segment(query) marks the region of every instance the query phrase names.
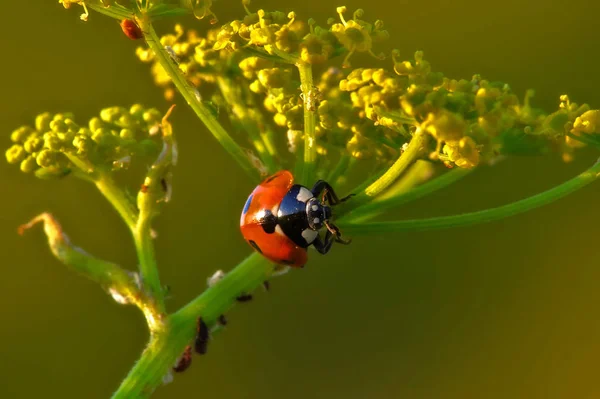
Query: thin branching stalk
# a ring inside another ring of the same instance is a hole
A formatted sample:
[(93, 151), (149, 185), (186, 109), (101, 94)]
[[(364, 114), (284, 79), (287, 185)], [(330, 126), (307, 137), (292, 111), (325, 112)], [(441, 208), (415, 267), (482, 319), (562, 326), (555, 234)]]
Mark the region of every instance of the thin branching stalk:
[(274, 149), (267, 141), (268, 137), (260, 131), (260, 127), (257, 122), (249, 114), (247, 98), (244, 98), (242, 94), (243, 89), (242, 84), (224, 76), (220, 76), (216, 79), (222, 96), (230, 106), (232, 114), (240, 124), (244, 126), (244, 129), (257, 152), (259, 158), (267, 169), (268, 173), (272, 174), (276, 172), (278, 168), (272, 153)]
[(335, 186), (339, 177), (346, 173), (349, 168), (354, 161), (355, 163), (355, 159), (348, 154), (342, 154), (337, 164), (331, 170), (326, 179), (331, 184)]
[(151, 237), (151, 233), (147, 218), (139, 218), (134, 206), (124, 193), (114, 182), (110, 175), (102, 173), (95, 183), (98, 189), (117, 211), (131, 231), (138, 257), (140, 276), (145, 289), (148, 289), (156, 307), (160, 313), (164, 313), (165, 308), (164, 303), (164, 296), (158, 275), (158, 271), (154, 254), (154, 245)]
[(202, 102), (198, 91), (189, 84), (178, 66), (166, 50), (161, 44), (152, 24), (147, 18), (139, 18), (137, 21), (144, 35), (146, 42), (165, 71), (169, 76), (180, 93), (199, 118), (212, 134), (232, 157), (253, 180), (257, 183), (260, 179), (258, 171), (253, 165), (244, 151), (231, 137), (215, 117), (210, 109)]
[(350, 235), (355, 236), (393, 232), (421, 231), (474, 225), (510, 217), (546, 205), (562, 198), (580, 189), (593, 182), (600, 177), (600, 163), (596, 162), (593, 166), (574, 178), (562, 184), (544, 192), (516, 202), (495, 208), (465, 214), (424, 219), (397, 221), (364, 223), (340, 222), (338, 226)]
[(318, 95), (313, 85), (312, 65), (305, 63), (297, 63), (300, 77), (303, 102), (304, 122), (304, 131), (303, 160), (299, 162), (301, 166), (297, 175), (299, 182), (306, 185), (312, 184), (315, 175), (317, 158), (316, 137), (316, 104)]
[(19, 227), (19, 233), (22, 234), (27, 230), (39, 223), (43, 224), (44, 232), (48, 240), (49, 247), (55, 257), (68, 267), (83, 276), (97, 283), (119, 303), (124, 304), (132, 304), (138, 307), (144, 314), (148, 325), (151, 330), (155, 330), (159, 328), (161, 316), (160, 310), (155, 307), (155, 303), (141, 287), (134, 273), (130, 273), (114, 263), (103, 260), (95, 257), (73, 244), (56, 219), (49, 213), (42, 213), (34, 218), (29, 222)]
[(355, 222), (366, 219), (371, 218), (383, 213), (387, 210), (397, 208), (410, 202), (426, 196), (446, 187), (456, 182), (471, 173), (475, 169), (469, 169), (457, 168), (448, 172), (421, 185), (385, 199), (377, 200), (357, 208), (345, 216), (342, 220), (349, 220)]
[(93, 181), (100, 192), (116, 210), (130, 230), (134, 231), (137, 221), (137, 215), (138, 213), (133, 204), (125, 194), (122, 189), (117, 186), (111, 176), (107, 173), (100, 172), (99, 177)]
[(420, 129), (416, 129), (414, 134), (405, 151), (400, 156), (396, 162), (380, 177), (374, 182), (356, 194), (352, 200), (340, 205), (336, 212), (337, 217), (339, 218), (353, 210), (367, 203), (374, 198), (381, 194), (395, 182), (403, 172), (421, 156), (426, 147), (428, 139), (427, 134)]

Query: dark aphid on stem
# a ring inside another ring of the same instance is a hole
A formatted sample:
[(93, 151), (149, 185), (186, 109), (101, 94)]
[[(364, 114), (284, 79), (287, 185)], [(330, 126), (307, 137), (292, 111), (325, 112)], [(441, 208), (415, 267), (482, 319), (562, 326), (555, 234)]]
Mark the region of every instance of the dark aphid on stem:
[(137, 25), (135, 21), (129, 19), (125, 19), (121, 21), (120, 25), (123, 32), (127, 37), (133, 40), (138, 40), (143, 38), (143, 33), (139, 26)]
[(207, 347), (209, 339), (209, 330), (207, 326), (200, 316), (197, 322), (197, 334), (194, 347), (196, 352), (202, 355), (207, 353)]
[[(296, 267), (303, 267), (307, 260), (307, 247), (312, 245), (322, 254), (328, 253), (334, 241), (346, 245), (351, 241), (342, 239), (340, 231), (332, 222), (332, 207), (350, 198), (352, 195), (339, 199), (330, 185), (322, 180), (317, 181), (312, 189), (293, 183), (294, 179), (290, 172), (283, 170), (263, 181), (249, 196), (243, 209), (240, 223), (242, 235), (253, 248), (268, 259), (278, 264)], [(318, 233), (323, 228), (327, 230), (323, 239)]]
[(244, 294), (241, 294), (235, 299), (239, 302), (247, 302), (252, 300), (254, 295), (250, 294), (242, 293)]
[(217, 322), (219, 325), (224, 327), (225, 326), (228, 324), (228, 321), (224, 314), (220, 315), (217, 321)]
[(177, 361), (173, 369), (176, 372), (182, 372), (186, 370), (191, 365), (192, 359), (192, 353), (191, 346), (188, 345), (181, 356)]

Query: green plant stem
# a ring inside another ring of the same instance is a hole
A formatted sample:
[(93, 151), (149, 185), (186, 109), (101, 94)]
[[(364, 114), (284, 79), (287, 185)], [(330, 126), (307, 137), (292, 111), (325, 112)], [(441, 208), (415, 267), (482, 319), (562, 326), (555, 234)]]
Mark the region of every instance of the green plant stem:
[(264, 123), (253, 118), (253, 115), (262, 116), (259, 112), (252, 114), (250, 113), (248, 99), (243, 96), (242, 92), (244, 83), (235, 81), (224, 76), (217, 76), (217, 83), (220, 91), (224, 98), (231, 108), (231, 112), (235, 122), (237, 121), (248, 135), (260, 159), (266, 167), (269, 174), (275, 173), (279, 169), (271, 153), (273, 146), (269, 147), (264, 139), (268, 138), (261, 134), (259, 126)]
[(99, 172), (99, 177), (93, 181), (98, 189), (109, 202), (114, 207), (128, 227), (133, 231), (135, 228), (137, 221), (138, 214), (134, 206), (124, 193), (115, 183), (111, 176), (105, 172)]
[[(133, 234), (139, 265), (140, 274), (142, 277), (143, 288), (148, 291), (154, 302), (154, 306), (161, 314), (165, 313), (164, 295), (164, 291), (160, 281), (157, 264), (155, 258), (154, 245), (149, 224), (143, 223), (139, 223), (137, 227), (134, 229)], [(151, 333), (155, 332), (151, 327), (150, 329)]]
[(378, 180), (365, 189), (364, 194), (366, 199), (372, 198), (385, 191), (391, 184), (395, 182), (398, 177), (419, 157), (424, 149), (428, 136), (421, 129), (417, 129), (409, 144), (404, 152), (394, 164)]
[(354, 236), (392, 232), (421, 231), (473, 225), (501, 219), (528, 211), (553, 202), (573, 192), (582, 188), (600, 177), (600, 163), (598, 162), (589, 169), (572, 179), (556, 187), (523, 200), (495, 208), (465, 214), (422, 219), (387, 222), (361, 223), (356, 223), (340, 221), (339, 226), (347, 235)]
[(418, 160), (412, 164), (400, 178), (383, 193), (373, 200), (373, 202), (378, 202), (404, 194), (415, 187), (431, 179), (434, 174), (434, 165), (428, 161), (422, 160)]
[(374, 182), (356, 194), (354, 198), (338, 206), (336, 210), (336, 217), (340, 218), (344, 215), (361, 206), (367, 203), (390, 187), (409, 166), (416, 161), (426, 147), (428, 135), (420, 129), (417, 129), (407, 147), (394, 164), (381, 176)]
[(343, 220), (357, 221), (361, 219), (373, 217), (382, 213), (387, 210), (398, 207), (428, 195), (436, 191), (446, 187), (459, 180), (471, 173), (474, 169), (455, 168), (451, 171), (407, 191), (402, 192), (398, 195), (383, 199), (374, 201), (357, 208), (345, 216)]
[(156, 263), (148, 218), (143, 218), (142, 223), (139, 223), (138, 213), (130, 201), (107, 173), (101, 173), (99, 178), (95, 182), (96, 186), (99, 190), (118, 212), (131, 231), (135, 245), (138, 258), (140, 275), (143, 283), (154, 303), (151, 305), (161, 314), (165, 312), (164, 301), (164, 295), (160, 282)]
[(95, 257), (73, 244), (56, 219), (50, 213), (42, 213), (34, 218), (29, 222), (19, 227), (19, 233), (22, 234), (36, 224), (42, 223), (50, 249), (55, 257), (69, 268), (83, 276), (97, 283), (120, 304), (132, 304), (138, 307), (144, 314), (148, 324), (151, 328), (156, 325), (160, 318), (159, 314), (150, 299), (139, 287), (133, 275), (116, 264)]
[(335, 187), (337, 181), (348, 169), (351, 163), (354, 162), (354, 158), (349, 155), (344, 153), (341, 156), (337, 164), (331, 171), (327, 177), (327, 181)]
[(260, 175), (244, 151), (231, 137), (219, 122), (213, 115), (212, 111), (201, 101), (197, 90), (190, 85), (176, 63), (173, 60), (169, 54), (161, 44), (152, 24), (147, 18), (139, 18), (137, 21), (144, 35), (145, 40), (160, 64), (171, 79), (178, 90), (195, 113), (212, 134), (233, 158), (252, 179), (255, 182), (260, 181)]
[(405, 124), (417, 126), (418, 124), (415, 118), (408, 116), (401, 112), (393, 111), (388, 111), (383, 108), (379, 106), (375, 106), (374, 109), (378, 116), (390, 118), (399, 124)]
[(301, 163), (300, 173), (297, 176), (301, 184), (307, 185), (312, 184), (315, 176), (317, 155), (316, 148), (316, 110), (317, 94), (313, 88), (312, 64), (304, 63), (297, 63), (301, 82), (301, 88), (303, 96), (304, 128), (304, 144), (303, 159)]
[(167, 374), (184, 349), (192, 340), (196, 332), (196, 321), (199, 316), (210, 326), (235, 303), (236, 297), (243, 293), (250, 293), (269, 278), (273, 270), (273, 266), (259, 254), (255, 253), (248, 257), (214, 286), (210, 288), (166, 320), (164, 330), (155, 335), (137, 363), (113, 396), (113, 399), (138, 398), (146, 398), (161, 384), (163, 376)]

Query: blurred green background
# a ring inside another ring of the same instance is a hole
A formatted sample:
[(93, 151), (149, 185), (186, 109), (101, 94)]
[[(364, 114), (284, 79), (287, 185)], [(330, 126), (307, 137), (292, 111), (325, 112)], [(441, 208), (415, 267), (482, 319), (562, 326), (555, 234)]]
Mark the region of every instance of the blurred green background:
[[(308, 267), (273, 281), (271, 294), (258, 293), (255, 302), (231, 310), (228, 329), (211, 343), (208, 357), (195, 359), (191, 369), (157, 391), (155, 398), (203, 397), (222, 398), (594, 398), (600, 396), (597, 373), (600, 344), (598, 242), (596, 205), (600, 202), (599, 182), (563, 200), (525, 215), (481, 226), (447, 231), (393, 235), (356, 239), (349, 247), (336, 247), (326, 258), (313, 254)], [(55, 213), (74, 242), (99, 257), (135, 268), (136, 261), (130, 238), (119, 218), (90, 185), (70, 178), (57, 182), (39, 181), (7, 165), (1, 157), (0, 244), (3, 254), (0, 284), (0, 398), (60, 397), (65, 398), (108, 398), (145, 346), (148, 334), (141, 316), (135, 308), (118, 306), (94, 284), (70, 272), (51, 256), (39, 227), (22, 238), (16, 234), (16, 227), (43, 210)], [(346, 1), (349, 10), (365, 8), (367, 19), (383, 18), (393, 39), (376, 49), (398, 48), (405, 59), (421, 48), (435, 69), (457, 79), (479, 73), (488, 79), (508, 82), (517, 93), (536, 88), (535, 104), (555, 111), (559, 94), (568, 93), (574, 101), (600, 108), (600, 84), (597, 19), (600, 4), (584, 0), (560, 2), (510, 0), (498, 2), (431, 0), (427, 2), (373, 0), (368, 2)], [(73, 111), (79, 120), (86, 120), (104, 106), (140, 103), (167, 109), (160, 90), (153, 86), (148, 67), (137, 62), (132, 52), (138, 44), (126, 39), (116, 22), (93, 13), (88, 23), (78, 21), (79, 9), (66, 12), (55, 0), (6, 2), (2, 8), (0, 74), (2, 81), (0, 133), (3, 151), (8, 145), (10, 132), (42, 111)], [(182, 102), (172, 119), (180, 142), (180, 161), (174, 178), (174, 198), (155, 224), (160, 236), (156, 242), (162, 280), (173, 289), (168, 308), (177, 309), (204, 289), (206, 278), (217, 269), (230, 269), (251, 252), (238, 232), (239, 210), (253, 186)], [(577, 174), (591, 164), (598, 153), (582, 151), (572, 164), (563, 164), (556, 156), (512, 160), (477, 172), (447, 190), (398, 211), (395, 216), (409, 218), (449, 214), (499, 205), (542, 191)], [(311, 0), (286, 3), (302, 17), (313, 17), (322, 23), (335, 13), (336, 2)], [(213, 8), (222, 22), (244, 15), (238, 2), (221, 1)], [(275, 1), (257, 1), (251, 7), (280, 8)]]

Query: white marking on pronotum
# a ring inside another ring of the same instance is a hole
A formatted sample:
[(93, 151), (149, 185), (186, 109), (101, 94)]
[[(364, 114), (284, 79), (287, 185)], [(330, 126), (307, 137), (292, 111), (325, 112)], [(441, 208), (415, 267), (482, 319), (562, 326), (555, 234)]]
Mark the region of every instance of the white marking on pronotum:
[(312, 199), (313, 195), (307, 188), (303, 187), (302, 186), (296, 198), (298, 201), (303, 202), (307, 202), (311, 197)]
[(313, 223), (315, 224), (319, 224), (320, 222), (320, 218), (314, 218)]
[(311, 207), (311, 208), (313, 211), (317, 211), (318, 210), (318, 206), (315, 204), (314, 203)]
[(276, 224), (275, 231), (278, 235), (285, 236), (285, 234), (281, 228), (279, 224), (277, 226)]
[(312, 243), (316, 238), (318, 234), (318, 232), (310, 229), (304, 229), (302, 233), (302, 237), (305, 239), (308, 244)]
[(217, 270), (212, 276), (207, 279), (207, 285), (210, 287), (214, 286), (214, 285), (220, 281), (225, 277), (225, 273), (221, 270)]

